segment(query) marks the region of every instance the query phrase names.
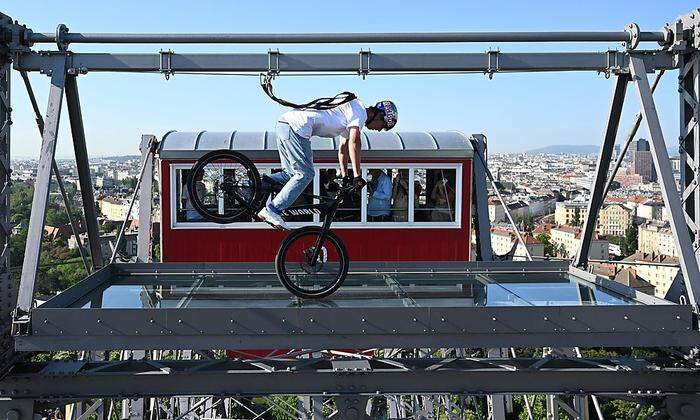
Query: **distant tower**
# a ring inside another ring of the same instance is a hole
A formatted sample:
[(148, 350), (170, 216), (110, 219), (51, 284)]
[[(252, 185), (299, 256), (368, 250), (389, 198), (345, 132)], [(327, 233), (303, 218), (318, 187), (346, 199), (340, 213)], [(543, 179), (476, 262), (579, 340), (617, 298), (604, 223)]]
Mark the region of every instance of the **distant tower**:
[(635, 148), (631, 149), (630, 151), (632, 155), (632, 163), (633, 173), (636, 174), (641, 175), (644, 181), (653, 182), (657, 181), (657, 175), (653, 163), (652, 154), (650, 150), (650, 146), (648, 141), (642, 138), (635, 142)]
[(635, 152), (640, 149), (639, 148), (639, 143), (641, 140), (642, 144), (642, 150), (645, 148), (644, 143), (646, 143), (647, 150), (649, 150), (649, 142), (648, 142), (644, 139), (641, 139), (637, 140), (632, 140), (630, 143), (629, 147), (627, 149), (627, 153), (625, 153), (625, 161), (628, 162), (632, 162), (634, 159), (634, 152)]

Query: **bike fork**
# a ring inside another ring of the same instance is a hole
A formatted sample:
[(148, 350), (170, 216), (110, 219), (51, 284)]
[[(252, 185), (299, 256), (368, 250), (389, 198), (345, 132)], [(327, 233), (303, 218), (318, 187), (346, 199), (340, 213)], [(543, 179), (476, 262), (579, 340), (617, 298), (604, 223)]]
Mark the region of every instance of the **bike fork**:
[(320, 253), (323, 242), (330, 228), (333, 218), (333, 212), (332, 212), (326, 216), (323, 224), (321, 233), (317, 239), (311, 259), (308, 264), (313, 267), (316, 263)]

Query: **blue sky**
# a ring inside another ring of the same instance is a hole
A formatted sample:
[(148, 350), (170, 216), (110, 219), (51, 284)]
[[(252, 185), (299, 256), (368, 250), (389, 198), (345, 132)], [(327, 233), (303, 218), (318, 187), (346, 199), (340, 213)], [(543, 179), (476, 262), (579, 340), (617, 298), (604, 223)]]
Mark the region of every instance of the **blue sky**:
[[(408, 1), (347, 2), (298, 0), (253, 2), (219, 1), (77, 1), (64, 2), (5, 0), (0, 10), (38, 32), (53, 32), (58, 23), (65, 23), (72, 32), (255, 32), (264, 33), (317, 32), (490, 31), (620, 30), (633, 21), (644, 30), (655, 30), (696, 6), (689, 1), (533, 1)], [(596, 73), (547, 73), (543, 74), (497, 74), (492, 81), (481, 75), (435, 76), (371, 76), (364, 80), (356, 76), (330, 77), (290, 77), (277, 79), (276, 92), (287, 99), (301, 101), (352, 89), (367, 103), (390, 97), (399, 105), (399, 131), (458, 130), (468, 133), (483, 132), (488, 136), (492, 152), (522, 151), (551, 144), (600, 144), (613, 82)], [(162, 75), (91, 73), (78, 79), (89, 152), (93, 156), (136, 154), (141, 133), (160, 135), (170, 130), (271, 130), (284, 109), (266, 98), (254, 77), (176, 75), (167, 82)], [(176, 52), (265, 52), (276, 46), (283, 52), (357, 52), (361, 47), (376, 52), (414, 52), (429, 51), (482, 52), (493, 47), (505, 52), (530, 51), (602, 51), (622, 47), (614, 42), (591, 45), (581, 44), (530, 45), (526, 44), (370, 45), (250, 45), (246, 46), (144, 45), (73, 45), (72, 50), (80, 52), (154, 52), (169, 48)], [(40, 141), (19, 73), (13, 74), (12, 156), (38, 157)], [(671, 153), (677, 152), (678, 120), (677, 78), (675, 70), (663, 78), (655, 97), (666, 139)], [(58, 158), (72, 157), (68, 119), (64, 111), (57, 153)], [(619, 137), (625, 132), (638, 108), (637, 96), (629, 89)], [(49, 78), (34, 73), (31, 78), (43, 111), (46, 107)], [(40, 48), (54, 48), (45, 43)]]

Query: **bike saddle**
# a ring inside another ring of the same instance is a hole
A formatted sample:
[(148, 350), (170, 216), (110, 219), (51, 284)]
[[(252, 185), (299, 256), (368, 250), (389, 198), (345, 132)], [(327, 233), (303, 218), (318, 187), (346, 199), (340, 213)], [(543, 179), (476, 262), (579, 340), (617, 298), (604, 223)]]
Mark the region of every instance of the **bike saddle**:
[(283, 187), (285, 185), (275, 180), (267, 175), (262, 175), (261, 179), (262, 183), (263, 189), (268, 190), (275, 192), (279, 192)]

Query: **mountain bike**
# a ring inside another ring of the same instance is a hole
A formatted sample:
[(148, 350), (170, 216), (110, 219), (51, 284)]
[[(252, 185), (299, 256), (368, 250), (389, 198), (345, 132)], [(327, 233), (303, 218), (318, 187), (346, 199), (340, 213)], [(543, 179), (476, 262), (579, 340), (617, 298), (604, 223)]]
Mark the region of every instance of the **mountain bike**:
[[(293, 294), (302, 298), (317, 299), (329, 296), (341, 286), (348, 272), (349, 258), (343, 242), (330, 228), (343, 197), (355, 190), (353, 186), (343, 186), (331, 197), (308, 194), (301, 194), (314, 204), (294, 205), (284, 210), (281, 216), (294, 216), (319, 214), (322, 221), (322, 226), (306, 226), (292, 231), (281, 243), (275, 259), (275, 269), (280, 282)], [(206, 220), (222, 224), (257, 219), (257, 213), (272, 195), (280, 191), (283, 185), (266, 176), (262, 177), (253, 162), (241, 153), (229, 150), (215, 150), (204, 155), (195, 164), (188, 174), (187, 185), (189, 200), (196, 211)]]

